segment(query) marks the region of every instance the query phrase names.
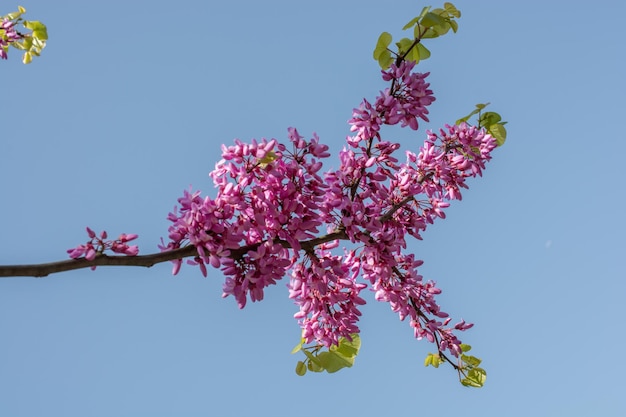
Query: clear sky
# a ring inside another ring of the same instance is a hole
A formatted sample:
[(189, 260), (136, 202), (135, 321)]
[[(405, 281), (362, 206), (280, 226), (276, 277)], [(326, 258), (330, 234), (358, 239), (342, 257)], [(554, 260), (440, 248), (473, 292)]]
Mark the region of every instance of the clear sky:
[[(434, 346), (414, 339), (410, 327), (369, 295), (361, 323), (363, 347), (354, 367), (335, 374), (294, 375), (298, 355), (289, 355), (300, 335), (284, 281), (266, 291), (266, 300), (239, 311), (233, 298), (221, 299), (222, 274), (213, 269), (205, 280), (196, 268), (186, 267), (174, 277), (169, 263), (150, 268), (100, 268), (38, 278), (0, 279), (0, 416), (378, 416), (382, 415), (549, 416), (626, 416), (624, 348), (626, 227), (624, 174), (626, 95), (623, 2), (465, 1), (454, 2), (462, 12), (459, 33), (428, 42), (433, 57), (419, 65), (429, 76), (437, 101), (431, 106), (431, 129), (469, 113), (475, 103), (490, 101), (508, 122), (508, 143), (497, 150), (483, 177), (471, 181), (463, 199), (448, 210), (448, 218), (432, 226), (421, 241), (409, 246), (425, 263), (420, 272), (443, 288), (443, 309), (477, 325), (464, 335), (489, 372), (486, 386), (479, 391), (461, 387), (452, 368), (423, 368), (423, 358)], [(130, 1), (24, 0), (28, 18), (41, 20), (49, 26), (50, 41), (41, 58), (24, 67), (16, 50), (0, 67), (2, 110), (0, 117), (0, 264), (38, 263), (66, 259), (66, 249), (86, 241), (85, 226), (111, 233), (138, 233), (141, 253), (154, 253), (160, 237), (167, 237), (166, 215), (189, 184), (210, 194), (214, 191), (208, 175), (219, 158), (220, 144), (263, 137), (285, 139), (289, 125), (307, 136), (315, 132), (336, 151), (343, 145), (352, 108), (384, 87), (371, 53), (380, 31), (399, 35), (401, 27), (429, 3), (410, 1)], [(387, 136), (416, 151), (426, 135), (387, 128)], [(0, 14), (15, 10), (17, 3), (2, 1)]]

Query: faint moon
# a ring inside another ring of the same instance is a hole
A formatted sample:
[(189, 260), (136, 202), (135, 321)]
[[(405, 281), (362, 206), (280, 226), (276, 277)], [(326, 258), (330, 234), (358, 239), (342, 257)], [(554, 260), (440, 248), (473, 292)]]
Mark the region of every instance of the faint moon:
[(552, 246), (552, 242), (551, 240), (547, 240), (545, 243), (546, 250), (547, 249), (548, 249)]

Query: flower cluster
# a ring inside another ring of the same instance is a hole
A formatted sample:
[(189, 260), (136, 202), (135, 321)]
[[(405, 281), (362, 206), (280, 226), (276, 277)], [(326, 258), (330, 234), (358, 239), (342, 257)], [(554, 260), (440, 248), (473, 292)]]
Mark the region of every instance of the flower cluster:
[(5, 17), (0, 24), (0, 59), (7, 59), (8, 57), (7, 53), (9, 45), (12, 43), (23, 39), (23, 35), (17, 32), (15, 28), (15, 21), (9, 19)]
[(340, 337), (351, 339), (351, 335), (360, 331), (356, 323), (361, 314), (357, 307), (366, 303), (358, 294), (368, 285), (356, 282), (359, 274), (358, 260), (353, 250), (344, 257), (331, 255), (327, 250), (337, 246), (338, 242), (336, 241), (330, 244), (322, 245), (317, 254), (310, 254), (307, 260), (298, 263), (293, 267), (289, 284), (289, 297), (295, 300), (300, 307), (300, 311), (293, 316), (299, 320), (303, 330), (302, 337), (305, 343), (316, 341), (326, 346), (337, 345)]
[(415, 62), (403, 61), (397, 66), (393, 63), (390, 68), (382, 73), (383, 80), (391, 83), (391, 87), (381, 92), (373, 105), (365, 99), (358, 109), (354, 109), (353, 116), (349, 121), (352, 131), (357, 133), (353, 136), (348, 138), (348, 143), (354, 147), (358, 147), (361, 142), (370, 140), (374, 138), (380, 139), (379, 133), (381, 125), (394, 125), (400, 122), (402, 127), (409, 126), (412, 130), (417, 130), (419, 125), (418, 118), (428, 122), (427, 114), (428, 114), (427, 106), (434, 102), (435, 98), (429, 84), (425, 80), (429, 73), (420, 73), (412, 72)]
[[(169, 243), (161, 245), (161, 250), (171, 250), (191, 243), (198, 249), (198, 256), (190, 263), (198, 265), (205, 276), (207, 263), (225, 273), (224, 296), (232, 295), (242, 309), (249, 300), (262, 301), (264, 289), (289, 274), (289, 295), (300, 308), (295, 316), (303, 330), (303, 340), (326, 346), (337, 345), (339, 339), (358, 332), (359, 306), (366, 302), (358, 294), (369, 285), (377, 300), (387, 302), (401, 320), (408, 319), (416, 337), (436, 343), (440, 353), (446, 350), (456, 357), (461, 353), (460, 342), (453, 332), (465, 330), (473, 326), (462, 321), (451, 327), (449, 315), (440, 309), (435, 297), (441, 292), (432, 281), (424, 281), (417, 269), (423, 262), (403, 253), (408, 235), (421, 239), (420, 233), (437, 218), (443, 218), (450, 200), (461, 198), (460, 189), (467, 188), (466, 178), (480, 175), (497, 142), (482, 129), (465, 124), (450, 126), (436, 134), (430, 131), (419, 153), (407, 152), (407, 161), (401, 164), (394, 154), (401, 146), (381, 139), (380, 126), (398, 124), (418, 129), (418, 119), (427, 121), (428, 107), (435, 99), (424, 74), (413, 72), (414, 63), (404, 61), (382, 72), (382, 79), (391, 84), (371, 103), (365, 99), (349, 121), (353, 135), (347, 138), (348, 147), (341, 150), (339, 168), (319, 175), (323, 159), (328, 157), (328, 147), (320, 144), (317, 135), (307, 142), (293, 127), (288, 132), (290, 146), (266, 139), (222, 147), (222, 159), (210, 175), (218, 189), (215, 199), (200, 196), (199, 192), (185, 192), (176, 209), (170, 214)], [(333, 254), (339, 240), (350, 240), (356, 248), (341, 254)], [(173, 272), (178, 273), (182, 260), (177, 260)], [(360, 276), (366, 283), (357, 283)]]
[[(248, 297), (253, 301), (263, 300), (263, 289), (282, 278), (292, 263), (292, 255), (301, 249), (300, 241), (313, 238), (320, 232), (319, 228), (322, 223), (318, 213), (318, 208), (324, 197), (326, 185), (318, 173), (322, 165), (320, 159), (329, 157), (328, 146), (319, 144), (317, 135), (307, 142), (294, 128), (288, 131), (291, 149), (275, 140), (247, 143), (236, 141), (234, 146), (223, 146), (222, 159), (211, 174), (217, 190), (216, 198), (201, 198), (199, 192), (194, 193), (186, 192), (179, 202), (180, 206), (167, 217), (173, 222), (169, 229), (170, 243), (161, 245), (161, 250), (171, 250), (190, 243), (198, 248), (198, 255), (191, 263), (198, 265), (206, 276), (206, 264), (221, 268), (227, 278), (224, 287), (224, 296), (233, 295), (242, 309), (245, 305)], [(174, 273), (179, 271), (181, 260), (175, 262)]]
[[(75, 259), (83, 256), (88, 260), (94, 260), (98, 254), (102, 254), (106, 250), (110, 250), (115, 253), (122, 254), (129, 256), (136, 256), (138, 253), (138, 246), (134, 245), (131, 246), (127, 244), (139, 236), (135, 234), (121, 234), (116, 240), (105, 240), (109, 237), (106, 231), (102, 231), (99, 236), (91, 229), (87, 226), (86, 230), (90, 240), (85, 244), (67, 250), (70, 258)], [(92, 269), (96, 268), (94, 265)]]

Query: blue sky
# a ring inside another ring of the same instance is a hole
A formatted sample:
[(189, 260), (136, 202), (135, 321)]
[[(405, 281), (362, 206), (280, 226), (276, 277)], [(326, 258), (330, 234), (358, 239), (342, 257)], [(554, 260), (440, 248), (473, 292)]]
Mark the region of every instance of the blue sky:
[[(294, 375), (297, 356), (289, 353), (300, 337), (284, 281), (266, 292), (266, 300), (239, 310), (232, 298), (221, 299), (222, 275), (214, 269), (206, 280), (191, 266), (172, 277), (170, 263), (148, 268), (105, 268), (44, 277), (0, 279), (0, 416), (193, 416), (358, 415), (577, 416), (626, 414), (623, 358), (626, 276), (621, 260), (626, 256), (623, 176), (625, 93), (623, 1), (593, 2), (454, 2), (462, 12), (459, 33), (428, 42), (433, 57), (419, 65), (429, 76), (437, 101), (431, 106), (431, 129), (467, 114), (476, 103), (489, 101), (509, 121), (507, 145), (497, 150), (483, 177), (472, 181), (462, 201), (452, 204), (447, 219), (431, 226), (421, 242), (411, 242), (409, 248), (426, 262), (420, 271), (444, 290), (440, 300), (449, 313), (477, 324), (464, 336), (489, 371), (487, 385), (479, 391), (461, 387), (452, 368), (424, 368), (423, 359), (433, 346), (413, 339), (410, 327), (370, 296), (361, 323), (363, 347), (354, 367), (336, 374)], [(219, 158), (219, 144), (264, 137), (286, 138), (287, 127), (294, 126), (306, 137), (315, 132), (336, 151), (343, 145), (352, 108), (384, 87), (371, 52), (380, 32), (389, 31), (398, 36), (403, 25), (429, 3), (354, 1), (232, 1), (226, 2), (120, 1), (96, 2), (28, 0), (26, 18), (41, 20), (49, 26), (50, 41), (42, 57), (25, 67), (15, 50), (9, 61), (0, 63), (2, 110), (0, 117), (0, 220), (0, 264), (38, 263), (64, 259), (66, 249), (86, 241), (85, 226), (111, 233), (138, 233), (141, 253), (153, 252), (167, 229), (166, 215), (189, 184), (211, 194), (209, 173)], [(417, 133), (387, 128), (387, 136), (416, 151), (426, 135)], [(18, 4), (3, 2), (0, 13), (12, 12)]]

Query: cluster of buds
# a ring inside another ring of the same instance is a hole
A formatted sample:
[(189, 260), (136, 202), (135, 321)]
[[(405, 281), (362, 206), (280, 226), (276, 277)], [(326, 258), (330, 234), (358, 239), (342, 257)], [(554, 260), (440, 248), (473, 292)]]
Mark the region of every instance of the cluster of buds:
[[(91, 229), (87, 226), (86, 230), (90, 239), (87, 243), (76, 246), (78, 247), (66, 250), (70, 257), (74, 259), (84, 256), (88, 260), (94, 260), (97, 256), (103, 254), (107, 249), (118, 254), (124, 254), (130, 256), (136, 256), (139, 250), (137, 245), (128, 245), (128, 243), (139, 236), (135, 234), (121, 234), (116, 240), (106, 240), (108, 237), (107, 231), (103, 231), (98, 235)], [(96, 269), (94, 265), (91, 269)]]

